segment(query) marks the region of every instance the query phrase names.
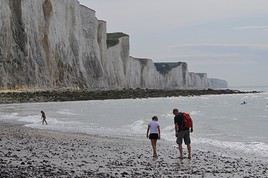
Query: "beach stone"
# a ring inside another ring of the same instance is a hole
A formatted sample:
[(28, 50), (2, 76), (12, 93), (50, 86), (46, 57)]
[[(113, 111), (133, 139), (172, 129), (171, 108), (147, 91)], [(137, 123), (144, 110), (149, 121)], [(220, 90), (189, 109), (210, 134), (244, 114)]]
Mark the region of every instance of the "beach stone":
[[(195, 160), (189, 161), (188, 160), (170, 159), (178, 154), (173, 153), (174, 150), (168, 147), (163, 141), (159, 150), (160, 159), (153, 161), (151, 157), (151, 151), (143, 141), (129, 140), (105, 137), (105, 138), (82, 136), (90, 140), (90, 152), (88, 146), (81, 144), (79, 149), (75, 147), (74, 157), (80, 156), (76, 159), (62, 159), (65, 151), (69, 149), (70, 144), (63, 146), (60, 150), (58, 144), (64, 142), (69, 143), (62, 138), (68, 137), (69, 142), (74, 142), (73, 144), (78, 145), (81, 139), (74, 140), (72, 137), (82, 137), (78, 134), (64, 135), (60, 137), (61, 133), (46, 131), (41, 131), (45, 134), (38, 133), (39, 139), (35, 138), (35, 129), (24, 128), (20, 130), (23, 132), (27, 131), (30, 134), (25, 134), (25, 138), (38, 143), (40, 139), (48, 145), (38, 144), (35, 148), (37, 155), (23, 153), (25, 152), (16, 153), (16, 145), (20, 145), (19, 138), (11, 136), (8, 140), (12, 140), (4, 149), (0, 148), (4, 155), (0, 156), (0, 177), (2, 178), (2, 172), (8, 172), (7, 177), (69, 177), (124, 177), (169, 177), (174, 177), (179, 174), (181, 177), (185, 176), (200, 177), (204, 168), (208, 172), (206, 176), (224, 177), (243, 177), (243, 169), (252, 169), (252, 171), (244, 174), (250, 177), (261, 175), (267, 178), (267, 163), (263, 162), (258, 163), (257, 161), (251, 162), (244, 159), (239, 162), (235, 163), (233, 158), (229, 157), (224, 158), (220, 156), (211, 158), (213, 156), (202, 156), (207, 152), (196, 151), (196, 158), (200, 158), (200, 161)], [(49, 152), (54, 152), (56, 149), (60, 156), (48, 154), (51, 158), (47, 159), (37, 158), (43, 152), (44, 147)], [(14, 131), (2, 127), (0, 122), (0, 137), (2, 132), (9, 133)], [(12, 157), (6, 157), (4, 153), (6, 154), (9, 146)], [(95, 160), (90, 159), (90, 155), (97, 155)], [(112, 145), (110, 150), (106, 150), (108, 144)], [(244, 167), (247, 163), (251, 164), (251, 167)], [(140, 160), (137, 158), (136, 154), (139, 156), (143, 154)], [(65, 161), (72, 165), (68, 166), (64, 163)], [(226, 159), (231, 162), (225, 165)], [(27, 166), (20, 165), (23, 161)], [(86, 166), (77, 167), (82, 163)], [(19, 158), (14, 157), (14, 151)], [(125, 155), (119, 155), (124, 152), (128, 153)], [(207, 162), (203, 161), (203, 157), (207, 159)], [(234, 164), (239, 168), (233, 168)], [(105, 149), (101, 151), (100, 146)], [(35, 164), (33, 166), (27, 163)], [(100, 169), (99, 165), (104, 167)], [(22, 158), (24, 160), (17, 161)], [(42, 162), (46, 160), (50, 162)], [(115, 148), (119, 151), (114, 151)], [(71, 170), (75, 171), (73, 174)]]
[(124, 178), (127, 174), (128, 175), (130, 174), (126, 172), (122, 172), (121, 174)]

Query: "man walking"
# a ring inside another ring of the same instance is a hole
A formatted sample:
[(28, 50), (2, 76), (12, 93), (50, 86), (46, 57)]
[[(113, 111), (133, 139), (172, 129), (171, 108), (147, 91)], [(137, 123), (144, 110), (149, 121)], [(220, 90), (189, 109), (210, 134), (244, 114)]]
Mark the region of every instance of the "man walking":
[(188, 158), (191, 159), (191, 146), (190, 131), (193, 132), (193, 128), (192, 121), (189, 115), (190, 114), (179, 112), (179, 110), (177, 109), (173, 109), (174, 118), (175, 130), (175, 134), (177, 138), (176, 143), (178, 144), (181, 160), (183, 157), (183, 151), (182, 142), (184, 139), (184, 143), (187, 145), (188, 153)]
[(46, 116), (44, 111), (41, 111), (41, 112), (42, 125), (44, 125), (44, 122), (47, 126)]

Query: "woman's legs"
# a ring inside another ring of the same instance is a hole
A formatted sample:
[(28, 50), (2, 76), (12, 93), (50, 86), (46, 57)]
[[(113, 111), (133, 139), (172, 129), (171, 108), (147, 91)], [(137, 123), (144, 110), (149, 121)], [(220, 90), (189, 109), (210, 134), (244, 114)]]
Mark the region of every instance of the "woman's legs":
[(151, 139), (151, 142), (153, 150), (153, 157), (157, 157), (156, 147), (157, 139)]

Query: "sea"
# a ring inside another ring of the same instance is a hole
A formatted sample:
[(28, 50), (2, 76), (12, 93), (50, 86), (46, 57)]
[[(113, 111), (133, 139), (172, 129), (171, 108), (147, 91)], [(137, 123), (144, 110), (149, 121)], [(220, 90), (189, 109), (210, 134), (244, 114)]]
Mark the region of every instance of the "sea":
[[(194, 131), (191, 135), (193, 150), (198, 148), (199, 150), (210, 151), (228, 156), (241, 157), (245, 157), (255, 159), (268, 159), (268, 87), (258, 88), (233, 88), (245, 91), (264, 91), (261, 93), (226, 95), (210, 95), (186, 97), (178, 97), (156, 98), (111, 100), (60, 102), (36, 103), (8, 104), (4, 104), (0, 105), (0, 121), (22, 123), (27, 127), (67, 132), (83, 133), (101, 136), (107, 136), (119, 138), (140, 139), (146, 139), (146, 133), (147, 125), (153, 116), (158, 116), (161, 129), (161, 138), (160, 142), (166, 142), (176, 149), (174, 126), (174, 117), (172, 113), (173, 108), (177, 108), (183, 112), (189, 112), (194, 122)], [(46, 112), (48, 125), (41, 125), (41, 110)]]

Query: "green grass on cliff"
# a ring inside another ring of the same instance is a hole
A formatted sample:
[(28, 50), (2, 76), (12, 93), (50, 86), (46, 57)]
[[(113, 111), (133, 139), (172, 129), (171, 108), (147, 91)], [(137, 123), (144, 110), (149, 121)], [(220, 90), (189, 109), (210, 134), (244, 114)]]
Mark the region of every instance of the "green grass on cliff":
[(128, 35), (121, 32), (116, 32), (118, 33), (107, 33), (107, 47), (109, 48), (118, 44), (119, 43), (119, 39), (122, 37), (128, 37)]

